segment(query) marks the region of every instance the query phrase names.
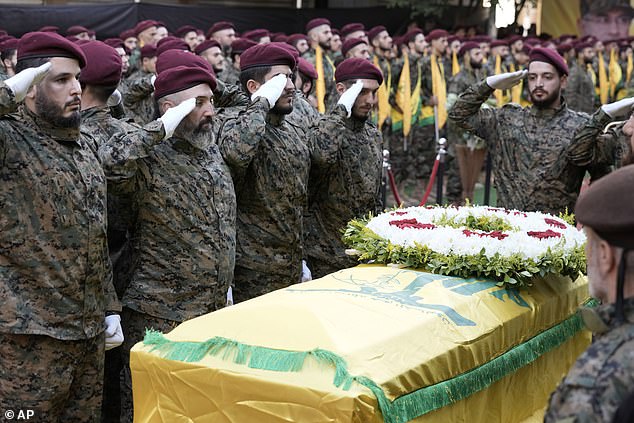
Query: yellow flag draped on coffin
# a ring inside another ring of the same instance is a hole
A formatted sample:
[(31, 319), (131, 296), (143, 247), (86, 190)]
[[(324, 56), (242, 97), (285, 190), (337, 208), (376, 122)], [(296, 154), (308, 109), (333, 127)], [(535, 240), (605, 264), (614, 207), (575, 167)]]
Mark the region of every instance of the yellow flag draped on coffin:
[[(389, 61), (386, 62), (387, 68), (387, 75), (383, 75), (383, 81), (377, 92), (377, 116), (378, 114), (377, 123), (377, 127), (381, 128), (386, 119), (391, 116), (391, 107), (389, 101), (389, 94), (391, 91), (391, 67)], [(376, 55), (373, 62), (375, 66), (380, 69), (378, 58)]]
[(509, 291), (493, 282), (436, 275), (412, 270), (368, 265), (343, 270), (310, 282), (295, 285), (183, 323), (167, 335), (151, 333), (131, 351), (135, 423), (175, 421), (208, 422), (406, 422), (468, 421), (474, 423), (495, 421), (518, 422), (538, 413), (547, 403), (549, 395), (590, 340), (574, 310), (587, 299), (587, 282), (582, 278), (573, 283), (568, 278), (551, 276), (535, 280), (533, 287)]
[(315, 65), (318, 77), (317, 76), (315, 91), (317, 101), (318, 111), (323, 114), (326, 110), (325, 103), (325, 96), (326, 90), (324, 69), (323, 62), (323, 49), (318, 45), (315, 49)]
[(447, 95), (446, 90), (447, 88), (444, 73), (444, 68), (441, 61), (439, 61), (436, 55), (432, 53), (431, 57), (432, 93), (437, 98), (438, 121), (438, 127), (439, 129), (443, 128), (446, 122), (448, 113), (446, 104), (447, 100)]

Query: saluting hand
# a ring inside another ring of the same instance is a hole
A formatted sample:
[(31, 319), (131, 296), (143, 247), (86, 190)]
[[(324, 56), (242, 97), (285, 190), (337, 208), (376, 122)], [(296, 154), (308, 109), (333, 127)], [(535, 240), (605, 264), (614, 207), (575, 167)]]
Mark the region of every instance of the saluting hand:
[(486, 78), (487, 85), (493, 89), (497, 89), (504, 90), (509, 89), (514, 86), (518, 84), (526, 75), (528, 71), (526, 70), (521, 70), (515, 72), (499, 74), (500, 75), (493, 75)]
[(340, 98), (337, 104), (340, 104), (344, 106), (347, 112), (347, 118), (351, 117), (352, 108), (358, 96), (363, 88), (363, 81), (357, 80), (352, 86), (342, 93)]
[(611, 117), (614, 118), (618, 116), (625, 115), (631, 112), (634, 105), (634, 96), (629, 98), (625, 98), (612, 103), (602, 105), (601, 107), (603, 111)]
[(7, 86), (11, 89), (14, 94), (16, 102), (21, 102), (25, 97), (30, 87), (40, 82), (51, 67), (52, 63), (48, 62), (38, 67), (25, 69), (12, 77), (4, 81)]
[(287, 75), (283, 74), (278, 74), (263, 84), (252, 94), (251, 99), (253, 101), (260, 97), (266, 98), (269, 104), (269, 107), (273, 107), (282, 94), (286, 85), (287, 79)]
[(163, 124), (165, 132), (164, 140), (170, 138), (180, 123), (196, 106), (196, 98), (191, 98), (182, 102), (177, 106), (169, 108), (159, 119)]

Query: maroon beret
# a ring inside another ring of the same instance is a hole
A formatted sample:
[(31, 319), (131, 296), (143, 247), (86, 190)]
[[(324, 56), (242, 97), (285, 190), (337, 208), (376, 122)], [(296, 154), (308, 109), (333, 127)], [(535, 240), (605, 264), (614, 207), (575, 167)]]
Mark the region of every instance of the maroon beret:
[(508, 38), (507, 40), (509, 45), (513, 44), (518, 41), (522, 40), (523, 37), (519, 35), (513, 35), (509, 37)]
[(490, 47), (492, 48), (505, 46), (507, 47), (509, 46), (508, 41), (502, 40), (494, 40), (490, 43)]
[(88, 30), (88, 34), (91, 38), (92, 37), (96, 36), (96, 31), (92, 30)]
[(589, 42), (582, 42), (580, 41), (574, 44), (575, 51), (576, 49), (578, 53), (579, 52), (586, 48), (593, 48), (593, 44)]
[(530, 38), (526, 38), (524, 41), (525, 44), (532, 45), (540, 44), (541, 42), (542, 41), (538, 39), (533, 37), (528, 37)]
[(71, 42), (76, 43), (80, 40), (77, 36), (73, 35), (69, 35), (65, 36), (65, 39)]
[(634, 183), (634, 164), (623, 167), (592, 183), (589, 188), (580, 194), (576, 203), (575, 212), (576, 219), (582, 224), (591, 228), (603, 239), (614, 246), (630, 249), (634, 248), (634, 203), (631, 194)]
[(1, 43), (7, 40), (15, 38), (15, 37), (5, 34), (1, 35), (0, 36), (0, 43)]
[(179, 40), (182, 42), (184, 42), (183, 40), (177, 37), (170, 35), (167, 36), (162, 38), (158, 40), (155, 44), (157, 48), (161, 46), (163, 44), (170, 41)]
[(78, 39), (74, 41), (74, 43), (81, 46), (82, 45), (87, 43), (91, 41), (92, 40), (86, 39)]
[(59, 27), (55, 26), (44, 26), (39, 29), (38, 28), (38, 32), (55, 32), (55, 33), (59, 32)]
[(462, 57), (463, 55), (472, 50), (477, 48), (479, 49), (480, 48), (480, 44), (476, 42), (472, 41), (468, 41), (464, 43), (463, 43), (459, 51), (458, 52), (458, 56)]
[(414, 28), (409, 31), (403, 36), (407, 43), (408, 42), (413, 42), (415, 39), (419, 34), (423, 35), (423, 31), (417, 28)]
[(209, 29), (207, 33), (207, 38), (211, 38), (214, 33), (223, 30), (230, 29), (234, 29), (235, 31), (235, 27), (232, 22), (224, 21), (221, 21), (214, 23)]
[(368, 38), (370, 42), (379, 35), (379, 34), (384, 31), (388, 31), (386, 27), (382, 25), (378, 25), (370, 29), (367, 33)]
[(254, 29), (243, 33), (241, 37), (249, 39), (253, 41), (259, 42), (261, 38), (266, 37), (270, 37), (270, 33), (268, 30), (260, 28), (261, 29)]
[(167, 95), (188, 89), (201, 84), (208, 84), (213, 91), (216, 87), (216, 80), (212, 73), (199, 67), (178, 66), (166, 70), (158, 75), (154, 83), (155, 90), (153, 95), (157, 100)]
[(286, 42), (291, 45), (295, 47), (297, 43), (301, 40), (306, 40), (307, 42), (309, 41), (308, 37), (304, 34), (294, 33), (296, 34), (291, 34), (288, 38)]
[(113, 48), (125, 48), (125, 45), (122, 39), (118, 38), (108, 38), (103, 41), (105, 44)]
[(125, 41), (126, 39), (131, 38), (136, 38), (136, 33), (135, 35), (134, 29), (129, 29), (124, 31), (119, 34), (119, 38), (120, 38)]
[(360, 31), (364, 31), (365, 33), (365, 26), (361, 23), (351, 23), (344, 25), (341, 29), (341, 35), (345, 37), (346, 36), (354, 32)]
[(441, 38), (446, 37), (449, 35), (447, 31), (442, 29), (435, 29), (430, 32), (426, 37), (427, 40), (430, 41)]
[(328, 19), (322, 18), (315, 18), (311, 20), (306, 24), (305, 30), (307, 33), (311, 30), (319, 26), (325, 25), (332, 26), (330, 21)]
[(84, 27), (79, 25), (75, 25), (68, 28), (66, 32), (68, 36), (69, 35), (77, 35), (85, 32), (88, 33), (89, 31), (88, 29)]
[(7, 36), (8, 34), (6, 30), (0, 30), (0, 36)]
[(297, 62), (299, 58), (299, 53), (296, 48), (293, 47), (286, 43), (278, 42), (272, 42), (269, 44), (273, 45), (277, 45), (282, 48), (288, 51), (293, 57), (296, 63), (298, 63)]
[[(168, 50), (185, 50), (189, 51), (189, 46), (186, 42), (179, 38), (174, 38), (162, 43), (156, 47), (156, 55), (159, 55), (164, 52)], [(165, 39), (165, 38), (160, 41)]]
[(240, 66), (242, 71), (253, 67), (264, 66), (287, 65), (294, 70), (297, 64), (294, 56), (290, 51), (290, 50), (282, 46), (283, 43), (271, 43), (269, 44), (259, 44), (246, 49), (242, 54), (240, 58)]
[(484, 35), (478, 35), (473, 37), (472, 36), (472, 40), (476, 42), (483, 43), (491, 43), (492, 40), (490, 36)]
[(182, 26), (175, 31), (175, 35), (180, 38), (184, 37), (187, 33), (192, 32), (197, 32), (197, 28), (191, 25), (184, 25), (186, 26)]
[(335, 28), (331, 28), (331, 33), (334, 35), (341, 36), (341, 32), (339, 30)]
[(151, 44), (143, 46), (140, 50), (140, 57), (143, 58), (151, 58), (157, 56), (157, 50), (156, 46), (155, 46)]
[(86, 59), (81, 49), (75, 44), (56, 33), (50, 32), (31, 32), (22, 36), (18, 44), (17, 60), (36, 58), (61, 57), (72, 58), (78, 60), (81, 69), (86, 65)]
[(344, 59), (336, 68), (335, 73), (335, 78), (337, 82), (341, 82), (352, 79), (372, 79), (377, 80), (380, 85), (383, 81), (383, 77), (380, 69), (371, 62), (369, 60), (357, 58)]
[(168, 69), (180, 66), (195, 67), (199, 67), (213, 73), (211, 66), (206, 60), (188, 51), (178, 50), (168, 50), (157, 57), (156, 68), (156, 72), (159, 74)]
[(532, 46), (528, 44), (524, 44), (521, 50), (523, 53), (530, 56), (530, 53), (533, 48)]
[(100, 85), (109, 86), (116, 85), (120, 82), (122, 69), (122, 62), (121, 58), (114, 48), (99, 41), (89, 41), (80, 47), (86, 57), (86, 66), (83, 68), (79, 78), (80, 82), (89, 85)]
[(134, 28), (134, 32), (137, 37), (141, 32), (142, 32), (152, 27), (156, 27), (158, 24), (156, 21), (152, 20), (145, 20), (138, 23), (137, 24)]
[(223, 49), (218, 41), (211, 39), (213, 40), (207, 40), (200, 44), (195, 48), (195, 53), (199, 55), (205, 51), (213, 47), (218, 47), (219, 49)]
[(450, 44), (455, 41), (461, 41), (461, 38), (459, 36), (455, 35), (451, 35), (447, 37), (447, 40), (449, 44)]
[(312, 79), (317, 79), (318, 75), (314, 65), (306, 60), (300, 57), (298, 60), (298, 68), (299, 72)]
[(286, 43), (288, 39), (288, 37), (287, 35), (282, 33), (278, 33), (278, 34), (273, 35), (271, 39), (274, 42), (281, 42)]
[(350, 38), (343, 43), (341, 51), (342, 51), (342, 55), (345, 57), (348, 52), (354, 47), (360, 44), (367, 44), (365, 40), (358, 38)]
[(568, 67), (565, 61), (558, 52), (551, 49), (537, 47), (532, 49), (530, 55), (529, 64), (536, 61), (548, 63), (555, 67), (561, 74), (568, 75), (569, 71)]
[(4, 52), (12, 50), (17, 50), (18, 45), (19, 41), (17, 38), (10, 38), (5, 40), (0, 43), (0, 52), (4, 53)]
[(563, 43), (565, 44), (560, 44), (557, 48), (557, 52), (562, 55), (567, 52), (573, 49), (573, 45), (570, 43)]
[(257, 43), (251, 40), (244, 38), (239, 38), (235, 40), (234, 40), (231, 45), (231, 50), (232, 54), (241, 54), (246, 50), (251, 47), (252, 47), (258, 44)]

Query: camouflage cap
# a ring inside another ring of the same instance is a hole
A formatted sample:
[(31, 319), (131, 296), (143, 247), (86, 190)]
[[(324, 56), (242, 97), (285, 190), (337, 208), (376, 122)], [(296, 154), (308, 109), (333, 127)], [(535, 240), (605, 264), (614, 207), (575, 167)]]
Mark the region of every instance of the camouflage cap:
[(630, 15), (630, 16), (634, 15), (634, 9), (631, 7), (630, 0), (580, 0), (580, 6), (581, 16), (591, 13), (591, 14), (595, 14), (604, 13), (612, 9), (616, 9), (617, 8), (626, 10)]

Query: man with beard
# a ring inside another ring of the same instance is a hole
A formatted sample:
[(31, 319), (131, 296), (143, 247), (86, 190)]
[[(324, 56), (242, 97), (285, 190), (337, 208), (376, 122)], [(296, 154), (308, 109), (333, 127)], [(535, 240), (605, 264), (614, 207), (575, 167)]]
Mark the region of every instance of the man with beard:
[(341, 239), (341, 231), (352, 218), (365, 215), (369, 212), (376, 213), (382, 210), (380, 192), (382, 165), (382, 137), (376, 126), (368, 119), (377, 101), (377, 92), (383, 80), (380, 70), (366, 59), (352, 58), (343, 61), (337, 68), (335, 75), (340, 98), (335, 109), (320, 118), (309, 132), (309, 143), (312, 147), (309, 192), (309, 209), (306, 221), (306, 234), (305, 246), (308, 263), (313, 277), (321, 277), (341, 269), (354, 266), (357, 261), (345, 254), (345, 247)]
[(310, 49), (304, 53), (304, 58), (313, 64), (317, 70), (318, 76), (315, 87), (315, 92), (317, 100), (319, 112), (322, 114), (331, 109), (337, 98), (335, 85), (333, 79), (335, 68), (334, 62), (327, 54), (330, 48), (330, 42), (332, 37), (331, 24), (329, 20), (322, 18), (315, 18), (308, 22), (306, 26), (307, 35), (310, 41)]
[(89, 146), (94, 143), (89, 134), (80, 130), (81, 89), (78, 77), (87, 60), (79, 47), (55, 33), (32, 32), (22, 36), (17, 49), (17, 74), (0, 84), (0, 229), (0, 296), (3, 302), (0, 319), (0, 410), (32, 410), (34, 420), (51, 422), (99, 422), (103, 382), (104, 349), (115, 347), (123, 341), (119, 315), (120, 307), (114, 290), (106, 236), (106, 179), (99, 163)]
[(206, 40), (195, 49), (195, 53), (200, 56), (208, 62), (211, 66), (215, 74), (218, 75), (224, 70), (225, 60), (222, 52), (221, 45), (215, 40)]
[(565, 96), (569, 109), (587, 113), (593, 113), (596, 109), (594, 104), (595, 98), (594, 82), (590, 73), (595, 56), (594, 50), (589, 42), (575, 44), (574, 48), (577, 54), (576, 60), (571, 63), (567, 86), (565, 90)]
[[(483, 81), (468, 88), (458, 99), (448, 116), (459, 125), (484, 139), (491, 151), (498, 195), (498, 205), (506, 208), (530, 211), (539, 211), (556, 214), (573, 209), (587, 168), (573, 163), (565, 153), (572, 141), (575, 131), (588, 121), (587, 115), (572, 111), (566, 105), (560, 94), (567, 84), (568, 67), (557, 51), (541, 48), (536, 48), (531, 51), (528, 70), (488, 77)], [(480, 106), (488, 99), (494, 89), (509, 89), (520, 82), (526, 75), (533, 107), (523, 108), (516, 104), (508, 104), (499, 109), (484, 109)], [(600, 176), (606, 169), (591, 169), (593, 176)]]
[(177, 66), (160, 73), (155, 82), (154, 95), (162, 116), (139, 131), (121, 133), (100, 147), (99, 154), (108, 177), (109, 186), (116, 192), (135, 196), (137, 217), (130, 242), (129, 284), (123, 296), (123, 324), (127, 342), (123, 346), (122, 421), (132, 422), (132, 398), (129, 353), (133, 345), (143, 339), (146, 327), (166, 332), (182, 322), (224, 307), (233, 275), (235, 251), (235, 229), (236, 203), (231, 175), (220, 154), (211, 129), (213, 110), (212, 97), (216, 82), (211, 72), (200, 67)]
[(295, 57), (285, 48), (274, 43), (252, 46), (241, 55), (241, 69), (240, 80), (244, 91), (250, 95), (251, 103), (238, 117), (227, 121), (220, 132), (220, 150), (232, 173), (237, 201), (237, 235), (236, 262), (233, 292), (236, 303), (300, 282), (302, 273), (302, 252), (303, 212), (307, 197), (307, 187), (310, 164), (309, 150), (305, 138), (304, 129), (291, 124), (284, 117), (293, 110), (294, 85), (292, 76), (296, 66)]

